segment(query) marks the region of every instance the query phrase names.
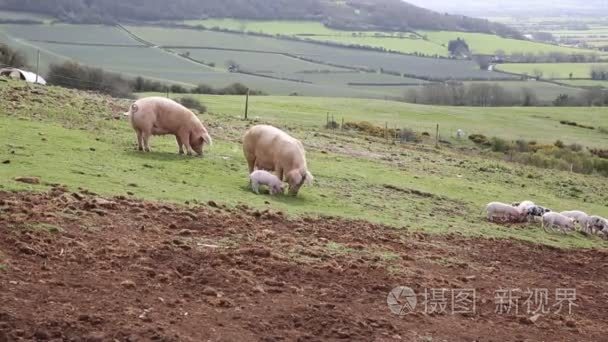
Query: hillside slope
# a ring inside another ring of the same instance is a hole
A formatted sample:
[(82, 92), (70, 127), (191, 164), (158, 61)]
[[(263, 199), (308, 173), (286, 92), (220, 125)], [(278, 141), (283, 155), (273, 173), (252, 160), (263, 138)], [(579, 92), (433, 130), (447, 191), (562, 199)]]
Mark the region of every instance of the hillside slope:
[[(601, 240), (577, 234), (562, 236), (547, 234), (538, 225), (504, 226), (488, 223), (479, 213), (484, 204), (493, 200), (514, 201), (527, 198), (555, 210), (577, 209), (604, 216), (608, 215), (608, 185), (604, 176), (586, 175), (509, 163), (481, 155), (468, 155), (451, 148), (433, 149), (431, 141), (414, 144), (387, 144), (386, 140), (348, 131), (322, 129), (327, 113), (339, 115), (358, 109), (357, 115), (344, 116), (347, 122), (371, 120), (393, 127), (409, 127), (420, 133), (425, 127), (416, 123), (424, 119), (434, 128), (439, 122), (441, 137), (464, 147), (470, 146), (468, 142), (449, 137), (456, 127), (492, 135), (491, 127), (503, 127), (503, 131), (514, 138), (519, 135), (513, 125), (537, 127), (555, 126), (545, 119), (560, 120), (553, 109), (536, 109), (532, 113), (484, 112), (468, 108), (444, 114), (439, 107), (413, 106), (381, 101), (316, 100), (294, 103), (294, 97), (251, 97), (249, 105), (251, 122), (242, 120), (243, 98), (218, 96), (200, 96), (210, 112), (200, 116), (214, 139), (214, 146), (205, 149), (204, 158), (191, 158), (178, 155), (174, 137), (156, 137), (151, 141), (152, 153), (143, 154), (135, 151), (135, 135), (127, 120), (115, 120), (129, 107), (129, 101), (55, 87), (38, 87), (31, 89), (19, 82), (0, 82), (0, 98), (8, 99), (0, 103), (0, 141), (6, 142), (0, 149), (0, 191), (25, 190), (47, 190), (46, 183), (64, 184), (70, 189), (85, 188), (105, 196), (131, 194), (136, 198), (159, 201), (201, 203), (212, 201), (235, 208), (241, 204), (260, 210), (269, 208), (283, 212), (287, 217), (330, 216), (371, 221), (414, 230), (438, 233), (457, 232), (467, 235), (515, 238), (545, 244), (574, 247), (588, 247), (605, 245)], [(254, 123), (268, 123), (284, 129), (301, 140), (307, 150), (308, 165), (315, 178), (314, 186), (304, 188), (297, 197), (256, 195), (248, 189), (246, 164), (239, 141), (247, 128)], [(576, 127), (557, 124), (552, 135), (574, 139)], [(585, 121), (579, 112), (565, 117), (589, 124), (600, 119), (598, 114), (587, 112)], [(33, 185), (16, 182), (17, 177), (39, 177), (41, 184)], [(544, 136), (536, 140), (542, 142), (555, 137)], [(406, 108), (417, 108), (416, 113)]]
[(50, 2), (44, 2), (28, 0), (0, 0), (0, 9), (38, 12), (55, 16), (62, 20), (83, 23), (108, 23), (116, 21), (138, 21), (196, 19), (211, 17), (228, 17), (248, 19), (305, 19), (322, 21), (331, 27), (364, 30), (378, 29), (393, 30), (407, 30), (416, 29), (472, 31), (519, 37), (518, 32), (504, 25), (490, 22), (486, 20), (442, 14), (418, 7), (399, 0), (352, 0), (341, 2), (326, 0), (235, 0), (216, 1), (176, 0), (169, 2), (158, 0), (150, 0), (142, 7), (141, 1), (129, 0), (118, 2), (111, 0), (58, 0)]

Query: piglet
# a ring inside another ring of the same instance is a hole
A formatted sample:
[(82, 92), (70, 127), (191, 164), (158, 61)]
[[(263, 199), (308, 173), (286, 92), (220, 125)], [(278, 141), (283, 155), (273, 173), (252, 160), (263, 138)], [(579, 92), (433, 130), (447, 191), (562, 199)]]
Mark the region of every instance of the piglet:
[(250, 174), (250, 178), (252, 190), (257, 194), (259, 194), (259, 185), (265, 185), (269, 187), (270, 194), (273, 195), (280, 193), (283, 193), (284, 190), (282, 181), (278, 177), (271, 173), (267, 171), (263, 170), (256, 170)]

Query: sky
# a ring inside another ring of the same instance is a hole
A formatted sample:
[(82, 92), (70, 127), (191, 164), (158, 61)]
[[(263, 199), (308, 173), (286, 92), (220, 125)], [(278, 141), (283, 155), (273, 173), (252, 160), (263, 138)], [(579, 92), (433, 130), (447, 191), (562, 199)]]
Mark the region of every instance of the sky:
[(405, 1), (421, 7), (427, 8), (441, 12), (447, 12), (451, 14), (458, 14), (473, 15), (483, 17), (488, 17), (509, 15), (528, 16), (581, 15), (608, 16), (608, 0), (463, 0), (459, 1), (449, 0), (405, 0)]

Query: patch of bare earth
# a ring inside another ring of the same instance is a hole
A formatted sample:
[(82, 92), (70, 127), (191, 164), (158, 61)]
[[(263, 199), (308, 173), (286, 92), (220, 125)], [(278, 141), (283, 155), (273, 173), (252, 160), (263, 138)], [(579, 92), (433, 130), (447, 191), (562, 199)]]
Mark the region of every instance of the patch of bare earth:
[[(607, 310), (608, 252), (595, 250), (567, 251), (514, 241), (465, 238), (457, 235), (435, 236), (404, 232), (364, 222), (347, 221), (329, 218), (288, 220), (279, 213), (257, 211), (244, 207), (229, 210), (212, 204), (193, 208), (119, 198), (103, 199), (89, 193), (70, 193), (59, 187), (43, 194), (0, 193), (0, 340), (129, 341), (159, 340), (164, 341), (285, 341), (350, 340), (377, 341), (605, 341), (608, 331), (605, 319)], [(526, 313), (523, 299), (519, 300), (519, 313), (496, 314), (495, 290), (516, 288), (549, 288), (548, 306), (555, 304), (554, 292), (558, 288), (577, 288), (572, 315), (547, 307), (551, 312), (534, 317)], [(422, 293), (433, 288), (476, 289), (475, 312), (451, 314), (451, 297), (447, 295), (447, 313), (425, 312)], [(396, 286), (407, 285), (419, 294), (415, 312), (401, 317), (392, 313), (387, 306), (387, 294)]]

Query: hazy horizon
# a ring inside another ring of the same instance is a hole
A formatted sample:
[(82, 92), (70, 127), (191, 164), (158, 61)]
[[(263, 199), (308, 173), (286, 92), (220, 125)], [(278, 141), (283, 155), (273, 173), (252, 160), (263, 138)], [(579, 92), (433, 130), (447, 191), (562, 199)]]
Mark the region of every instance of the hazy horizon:
[(470, 0), (459, 2), (455, 2), (451, 0), (406, 0), (406, 2), (425, 8), (440, 12), (444, 12), (452, 14), (472, 15), (485, 17), (502, 16), (552, 16), (577, 15), (600, 16), (608, 16), (608, 0), (541, 0), (532, 2), (524, 0), (512, 0), (507, 2), (496, 0)]

